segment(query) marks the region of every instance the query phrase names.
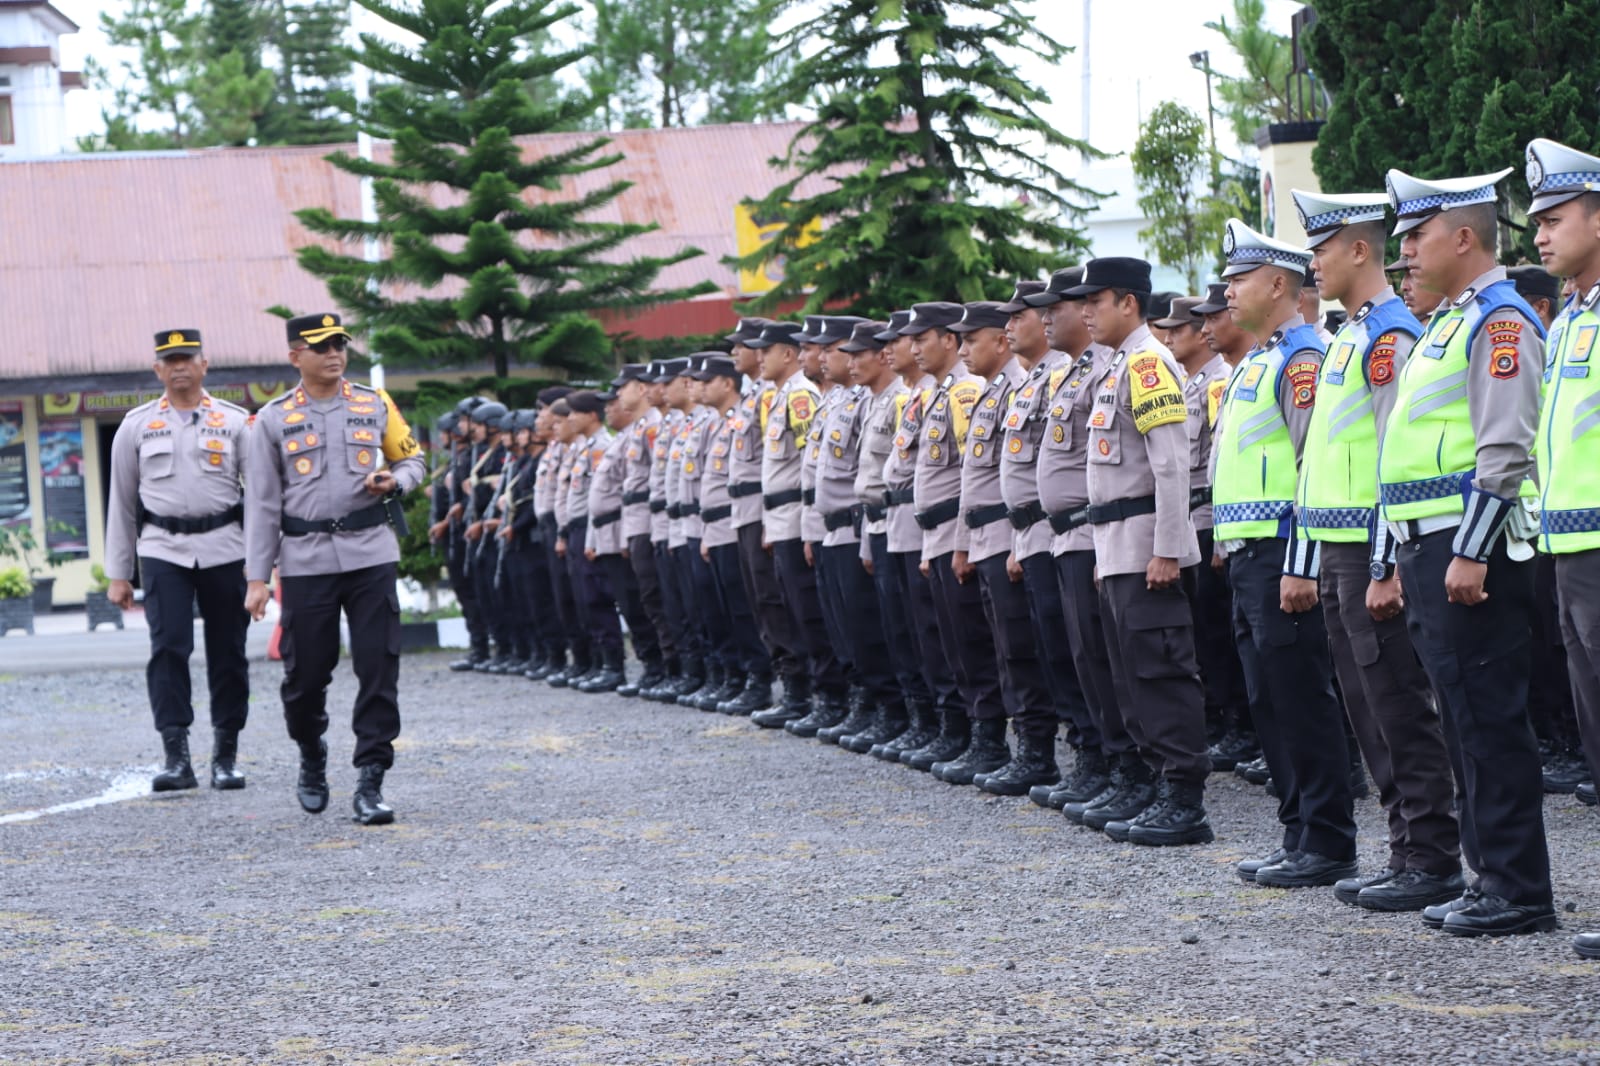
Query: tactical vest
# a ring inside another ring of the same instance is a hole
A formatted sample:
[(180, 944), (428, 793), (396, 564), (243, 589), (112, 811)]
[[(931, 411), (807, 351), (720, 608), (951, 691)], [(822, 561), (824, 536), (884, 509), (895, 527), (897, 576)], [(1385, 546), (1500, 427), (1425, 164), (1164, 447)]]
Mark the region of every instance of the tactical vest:
[(1321, 350), (1322, 344), (1313, 327), (1303, 325), (1273, 335), (1267, 347), (1250, 354), (1229, 379), (1214, 440), (1215, 472), (1213, 484), (1214, 537), (1217, 541), (1289, 537), (1298, 478), (1295, 450), (1280, 405), (1280, 389), (1292, 354), (1307, 349)]
[(1468, 399), (1470, 350), (1479, 330), (1492, 323), (1495, 312), (1514, 311), (1522, 315), (1541, 339), (1544, 335), (1539, 319), (1510, 281), (1503, 279), (1435, 317), (1407, 362), (1379, 456), (1380, 496), (1384, 520), (1395, 522), (1464, 514), (1466, 497), (1472, 486), (1476, 463), (1476, 444)]
[(1397, 333), (1414, 339), (1422, 333), (1422, 326), (1399, 299), (1392, 299), (1360, 312), (1342, 327), (1330, 345), (1319, 375), (1316, 400), (1305, 443), (1296, 512), (1298, 525), (1310, 540), (1345, 543), (1365, 543), (1369, 538), (1378, 497), (1378, 438), (1371, 388), (1392, 383)]
[(1594, 308), (1600, 300), (1600, 284), (1565, 308), (1552, 327), (1536, 453), (1539, 481), (1542, 487), (1541, 544), (1546, 553), (1565, 554), (1600, 548), (1600, 432), (1600, 375), (1594, 372), (1592, 360), (1600, 341), (1600, 316)]

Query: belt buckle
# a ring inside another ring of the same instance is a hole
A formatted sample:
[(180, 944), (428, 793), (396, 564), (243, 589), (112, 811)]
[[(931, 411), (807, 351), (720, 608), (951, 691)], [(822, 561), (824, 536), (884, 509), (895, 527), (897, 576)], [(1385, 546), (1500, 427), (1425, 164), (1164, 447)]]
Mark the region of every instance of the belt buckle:
[(337, 533), (346, 531), (343, 517), (339, 517), (330, 520), (328, 532), (333, 533)]

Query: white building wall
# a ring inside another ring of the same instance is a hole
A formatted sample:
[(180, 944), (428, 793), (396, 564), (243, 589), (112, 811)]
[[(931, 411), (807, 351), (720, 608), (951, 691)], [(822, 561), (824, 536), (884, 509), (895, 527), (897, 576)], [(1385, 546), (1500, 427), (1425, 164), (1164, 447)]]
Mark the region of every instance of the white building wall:
[(54, 19), (48, 22), (38, 14), (38, 9), (0, 11), (0, 48), (50, 48), (50, 61), (25, 64), (0, 64), (0, 78), (9, 79), (9, 86), (0, 83), (0, 94), (9, 97), (15, 144), (0, 145), (0, 160), (55, 155), (70, 147), (66, 134), (64, 96), (59, 67), (59, 30)]

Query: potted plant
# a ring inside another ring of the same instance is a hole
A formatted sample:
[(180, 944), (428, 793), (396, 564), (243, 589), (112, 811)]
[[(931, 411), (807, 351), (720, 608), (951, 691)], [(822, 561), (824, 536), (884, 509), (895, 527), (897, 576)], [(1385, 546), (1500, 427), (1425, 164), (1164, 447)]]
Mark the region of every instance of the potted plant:
[[(0, 527), (0, 557), (17, 560), (24, 565), (31, 585), (35, 612), (48, 612), (52, 607), (54, 576), (41, 573), (44, 567), (55, 568), (70, 557), (66, 554), (46, 549), (39, 558), (40, 546), (29, 525), (18, 524)], [(73, 528), (58, 522), (51, 522), (51, 529), (71, 532)]]
[(102, 624), (109, 623), (121, 630), (124, 626), (122, 610), (108, 600), (108, 590), (110, 581), (100, 563), (94, 563), (90, 567), (91, 585), (85, 596), (85, 604), (89, 632), (93, 632)]
[(34, 589), (33, 582), (22, 567), (11, 567), (0, 571), (0, 636), (20, 628), (30, 634), (34, 633), (34, 620), (35, 614), (33, 597)]

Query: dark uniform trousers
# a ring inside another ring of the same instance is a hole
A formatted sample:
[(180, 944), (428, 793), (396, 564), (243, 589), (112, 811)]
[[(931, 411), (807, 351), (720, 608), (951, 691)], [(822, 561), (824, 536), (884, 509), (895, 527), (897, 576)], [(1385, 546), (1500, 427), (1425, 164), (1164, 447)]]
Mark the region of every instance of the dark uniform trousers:
[(665, 550), (665, 563), (661, 570), (666, 578), (664, 600), (675, 627), (675, 640), (684, 659), (685, 667), (696, 673), (702, 673), (715, 659), (703, 611), (697, 604), (697, 588), (687, 545), (674, 548), (668, 547), (664, 541), (660, 547)]
[(638, 579), (630, 559), (625, 559), (619, 552), (596, 557), (594, 563), (600, 570), (615, 600), (615, 606), (627, 624), (636, 658), (643, 664), (659, 667), (662, 663), (662, 652), (654, 622), (645, 608)]
[(245, 584), (243, 560), (206, 568), (184, 567), (164, 560), (142, 557), (138, 560), (152, 652), (146, 668), (148, 692), (157, 730), (190, 727), (194, 719), (189, 661), (194, 645), (194, 614), (197, 601), (203, 622), (211, 724), (216, 729), (238, 731), (244, 728), (248, 714), (249, 674), (246, 652), (246, 631), (250, 616), (243, 610)]
[(1022, 583), (1012, 581), (1007, 568), (1008, 553), (1002, 552), (975, 563), (984, 614), (987, 620), (1001, 677), (1003, 697), (1016, 735), (1053, 740), (1058, 729), (1058, 718), (1041, 662), (1026, 591)]
[(1219, 734), (1229, 729), (1250, 730), (1252, 726), (1247, 688), (1233, 631), (1232, 592), (1225, 569), (1212, 566), (1214, 547), (1213, 529), (1197, 531), (1201, 556), (1193, 607), (1196, 653), (1206, 694), (1206, 713), (1208, 728)]
[(847, 682), (842, 666), (834, 654), (826, 632), (814, 568), (807, 564), (801, 539), (796, 537), (775, 542), (771, 545), (775, 570), (783, 601), (789, 612), (804, 665), (799, 673), (808, 677), (816, 690), (831, 696), (842, 696), (847, 690)]
[(898, 706), (905, 699), (895, 679), (886, 633), (872, 576), (868, 574), (860, 559), (860, 543), (852, 543), (828, 547), (817, 545), (814, 549), (824, 606), (831, 604), (838, 634), (834, 646), (836, 656), (844, 665), (848, 677), (867, 691), (875, 701)]
[(1414, 869), (1448, 877), (1460, 871), (1459, 829), (1453, 812), (1454, 788), (1449, 757), (1428, 680), (1413, 650), (1403, 614), (1378, 623), (1366, 608), (1366, 595), (1370, 581), (1367, 543), (1324, 543), (1321, 547), (1320, 600), (1346, 711), (1388, 817), (1391, 870)]
[(1101, 593), (1094, 580), (1096, 562), (1093, 550), (1065, 551), (1053, 558), (1057, 595), (1061, 604), (1072, 660), (1103, 754), (1111, 758), (1135, 752), (1136, 746), (1124, 722), (1122, 703), (1130, 697), (1118, 689), (1112, 672), (1108, 642), (1108, 623), (1103, 614)]
[(1189, 598), (1197, 578), (1194, 566), (1181, 571), (1179, 583), (1166, 589), (1149, 589), (1143, 572), (1102, 576), (1101, 582), (1103, 620), (1112, 674), (1118, 686), (1128, 692), (1123, 723), (1147, 764), (1165, 779), (1182, 784), (1202, 785), (1210, 771), (1205, 735), (1203, 695), (1194, 648)]
[[(901, 698), (925, 706), (933, 704), (931, 691), (923, 675), (914, 630), (908, 620), (909, 611), (924, 605), (912, 603), (911, 589), (904, 584), (905, 577), (902, 562), (887, 551), (887, 533), (869, 534), (869, 549), (873, 563), (872, 579), (877, 598), (880, 619), (890, 665)], [(925, 594), (926, 582), (918, 577)]]
[(920, 552), (886, 553), (897, 576), (898, 593), (904, 603), (912, 650), (918, 658), (918, 671), (931, 704), (939, 710), (964, 711), (956, 683), (952, 660), (945, 656), (940, 635), (931, 582), (920, 570)]
[(1560, 590), (1559, 613), (1578, 725), (1586, 757), (1593, 775), (1600, 781), (1600, 550), (1555, 555), (1556, 584)]
[(710, 567), (715, 577), (715, 593), (723, 613), (727, 618), (730, 630), (727, 665), (729, 669), (743, 674), (759, 683), (769, 684), (773, 676), (773, 668), (770, 656), (760, 637), (758, 627), (746, 598), (741, 569), (739, 546), (733, 542), (708, 549)]
[(544, 543), (552, 586), (554, 604), (565, 639), (561, 650), (571, 650), (574, 665), (588, 667), (592, 662), (592, 647), (588, 634), (580, 622), (569, 569), (564, 558), (557, 554), (556, 548), (560, 535), (554, 512), (538, 516), (540, 535)]
[(401, 732), (397, 693), (400, 658), (401, 627), (396, 584), (396, 564), (388, 563), (342, 573), (282, 577), (281, 651), (284, 668), (281, 695), (289, 736), (299, 744), (312, 743), (325, 734), (329, 723), (326, 707), (327, 689), (340, 655), (340, 611), (348, 620), (351, 660), (359, 687), (351, 718), (356, 740), (352, 762), (354, 766), (375, 765), (388, 769), (393, 763), (393, 741)]
[(783, 599), (777, 578), (773, 556), (763, 545), (763, 524), (757, 521), (740, 526), (736, 531), (739, 569), (746, 600), (754, 617), (760, 638), (768, 652), (774, 672), (784, 677), (791, 677), (803, 670), (794, 625)]
[(1543, 818), (1542, 766), (1527, 708), (1534, 563), (1510, 561), (1502, 538), (1489, 558), (1485, 587), (1489, 600), (1473, 608), (1447, 602), (1444, 576), (1453, 557), (1454, 527), (1407, 541), (1399, 548), (1399, 568), (1406, 600), (1408, 626), (1417, 653), (1433, 685), (1456, 778), (1463, 856), (1478, 876), (1480, 889), (1522, 905), (1550, 904), (1552, 893)]
[(1255, 669), (1260, 680), (1259, 698), (1252, 702), (1253, 719), (1279, 796), (1279, 821), (1285, 826), (1284, 847), (1346, 861), (1356, 859), (1356, 834), (1344, 713), (1333, 687), (1332, 664), (1323, 612), (1315, 609), (1293, 615), (1281, 610), (1281, 582), (1288, 541), (1279, 537), (1247, 540), (1242, 548), (1228, 556), (1230, 582), (1233, 587), (1236, 635), (1247, 674)]
[(1581, 735), (1577, 720), (1573, 685), (1569, 680), (1569, 668), (1557, 588), (1557, 556), (1541, 553), (1535, 559), (1535, 579), (1533, 607), (1531, 613), (1532, 650), (1529, 701), (1529, 712), (1537, 737), (1563, 751), (1578, 751), (1581, 745)]
[(547, 653), (565, 648), (566, 643), (557, 609), (547, 554), (538, 532), (530, 531), (530, 539), (516, 539), (508, 546), (501, 549), (506, 552), (504, 581), (508, 596), (523, 620), (530, 653), (535, 647)]
[(669, 549), (667, 540), (652, 542), (651, 549), (654, 555), (665, 622), (664, 632), (671, 634), (671, 641), (685, 673), (704, 674), (702, 658), (704, 650), (697, 633), (691, 626), (683, 591), (686, 581), (679, 571), (678, 560)]
[(1066, 728), (1067, 740), (1074, 748), (1099, 751), (1102, 745), (1099, 731), (1093, 720), (1073, 662), (1065, 617), (1056, 581), (1055, 567), (1048, 549), (1019, 561), (1023, 571), (1023, 587), (1044, 680), (1056, 717)]
[[(627, 542), (628, 554), (627, 562), (633, 573), (640, 603), (643, 611), (649, 618), (657, 647), (663, 662), (674, 662), (677, 652), (664, 607), (660, 576), (657, 568), (655, 552), (648, 532), (633, 535)], [(630, 618), (630, 629), (635, 626)]]
[(716, 577), (708, 560), (701, 556), (702, 538), (690, 538), (684, 547), (676, 550), (680, 555), (683, 569), (688, 577), (690, 612), (691, 622), (697, 622), (705, 647), (704, 655), (707, 665), (728, 669), (733, 668), (731, 621), (718, 594)]
[(592, 646), (602, 654), (621, 655), (622, 649), (621, 633), (616, 604), (609, 586), (599, 567), (583, 555), (589, 529), (587, 518), (580, 518), (569, 523), (567, 535), (567, 552), (566, 559), (580, 626), (588, 636)]
[(489, 636), (478, 600), (475, 585), (466, 567), (467, 551), (472, 546), (461, 533), (466, 523), (458, 518), (451, 523), (446, 556), (447, 572), (450, 586), (461, 608), (464, 621), (467, 627), (472, 650), (479, 655), (487, 655)]
[(471, 554), (470, 575), (486, 633), (498, 651), (510, 652), (510, 638), (507, 616), (500, 592), (494, 585), (493, 578), (497, 563), (498, 540), (485, 530), (477, 542), (469, 542), (468, 550)]
[(515, 660), (527, 660), (536, 641), (534, 610), (530, 587), (531, 580), (525, 560), (528, 553), (519, 546), (497, 536), (499, 579), (497, 587), (506, 615), (506, 624), (511, 655)]
[(940, 650), (953, 666), (957, 690), (968, 717), (973, 720), (1005, 719), (1006, 715), (994, 640), (986, 622), (979, 578), (974, 573), (964, 582), (958, 580), (952, 568), (953, 551), (928, 559), (929, 579), (938, 625)]

